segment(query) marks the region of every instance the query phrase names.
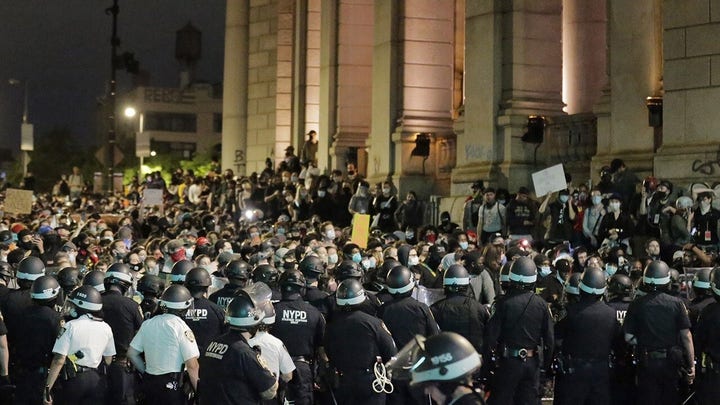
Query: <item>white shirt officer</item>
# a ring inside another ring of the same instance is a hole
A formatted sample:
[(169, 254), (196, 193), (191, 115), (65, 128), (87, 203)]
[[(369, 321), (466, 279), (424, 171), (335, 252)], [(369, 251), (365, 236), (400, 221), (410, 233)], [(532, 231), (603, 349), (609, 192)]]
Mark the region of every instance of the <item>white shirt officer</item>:
[(282, 341), (265, 331), (258, 331), (255, 336), (248, 340), (248, 344), (252, 347), (258, 346), (261, 350), (261, 356), (265, 361), (268, 368), (276, 378), (276, 380), (282, 376), (283, 381), (287, 382), (292, 378), (292, 374), (296, 367)]
[(199, 357), (199, 350), (192, 331), (180, 317), (170, 314), (161, 314), (145, 321), (129, 345), (138, 352), (145, 353), (146, 373), (153, 375), (158, 375), (181, 372), (182, 366), (187, 360)]
[(116, 353), (114, 339), (110, 326), (103, 321), (89, 314), (85, 314), (76, 319), (67, 322), (57, 339), (53, 348), (53, 353), (59, 354), (64, 356), (73, 355), (79, 352), (82, 352), (82, 357), (78, 357), (75, 363), (80, 366), (91, 368), (97, 368), (103, 359), (103, 356), (112, 358)]

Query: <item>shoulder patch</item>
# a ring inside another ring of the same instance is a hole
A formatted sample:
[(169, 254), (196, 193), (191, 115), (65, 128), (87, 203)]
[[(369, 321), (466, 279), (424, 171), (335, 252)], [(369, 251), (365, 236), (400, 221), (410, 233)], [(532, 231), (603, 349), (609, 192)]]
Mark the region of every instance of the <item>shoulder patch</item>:
[(61, 326), (57, 337), (59, 338), (65, 333), (66, 329), (64, 326), (64, 321), (61, 321)]
[(195, 341), (195, 337), (192, 331), (192, 330), (189, 329), (185, 331), (184, 334), (187, 340), (194, 343)]
[(383, 321), (380, 322), (380, 323), (382, 327), (387, 333), (387, 334), (392, 336), (391, 332), (389, 330)]
[(0, 321), (4, 321), (4, 319), (1, 310), (0, 313)]
[(269, 371), (270, 371), (267, 363), (263, 357), (258, 353), (256, 354), (256, 358), (259, 364), (265, 369)]

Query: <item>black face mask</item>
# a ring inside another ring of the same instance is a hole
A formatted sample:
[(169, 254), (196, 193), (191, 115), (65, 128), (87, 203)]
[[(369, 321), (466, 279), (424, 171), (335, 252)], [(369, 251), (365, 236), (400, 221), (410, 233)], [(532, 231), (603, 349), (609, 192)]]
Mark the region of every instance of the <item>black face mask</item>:
[(655, 195), (659, 200), (662, 200), (666, 198), (667, 194), (664, 192), (657, 191), (656, 190)]
[(31, 250), (33, 246), (34, 246), (32, 242), (28, 242), (20, 241), (18, 242), (18, 246), (25, 250)]

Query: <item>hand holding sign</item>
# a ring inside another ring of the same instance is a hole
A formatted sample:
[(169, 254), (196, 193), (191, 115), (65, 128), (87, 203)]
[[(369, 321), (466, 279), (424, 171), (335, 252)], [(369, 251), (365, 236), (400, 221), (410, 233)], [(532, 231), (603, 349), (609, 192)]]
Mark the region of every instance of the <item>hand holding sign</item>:
[(552, 192), (563, 190), (567, 188), (567, 182), (562, 164), (557, 164), (557, 165), (550, 167), (532, 174), (532, 178), (534, 185), (536, 196), (540, 197)]

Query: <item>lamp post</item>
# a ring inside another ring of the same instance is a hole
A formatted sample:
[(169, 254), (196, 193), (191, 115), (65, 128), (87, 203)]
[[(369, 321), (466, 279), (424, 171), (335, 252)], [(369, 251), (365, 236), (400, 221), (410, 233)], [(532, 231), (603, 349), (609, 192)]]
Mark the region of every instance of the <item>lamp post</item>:
[(109, 181), (108, 190), (112, 195), (114, 191), (113, 177), (114, 173), (114, 151), (116, 139), (115, 120), (116, 95), (117, 87), (116, 78), (117, 62), (117, 49), (120, 44), (120, 40), (117, 34), (117, 16), (119, 12), (118, 0), (113, 0), (113, 5), (105, 10), (105, 14), (112, 15), (112, 35), (110, 40), (111, 46), (111, 71), (108, 101), (109, 101), (108, 122), (107, 150), (108, 158), (108, 177)]
[(24, 85), (24, 106), (21, 127), (21, 140), (20, 144), (21, 156), (21, 161), (23, 169), (23, 177), (27, 177), (27, 168), (29, 161), (28, 156), (28, 152), (33, 150), (34, 143), (33, 134), (34, 128), (32, 124), (28, 122), (28, 109), (29, 87), (29, 80), (8, 79), (9, 84), (15, 86)]

